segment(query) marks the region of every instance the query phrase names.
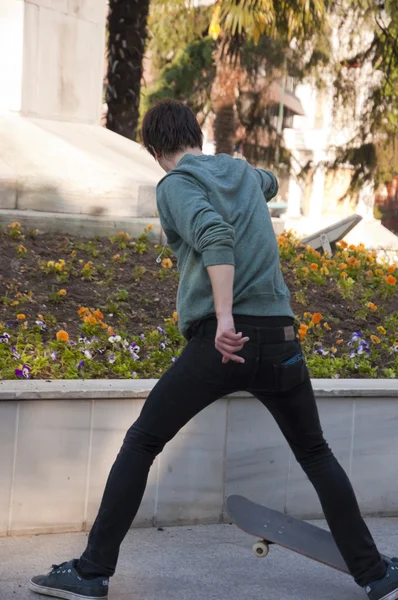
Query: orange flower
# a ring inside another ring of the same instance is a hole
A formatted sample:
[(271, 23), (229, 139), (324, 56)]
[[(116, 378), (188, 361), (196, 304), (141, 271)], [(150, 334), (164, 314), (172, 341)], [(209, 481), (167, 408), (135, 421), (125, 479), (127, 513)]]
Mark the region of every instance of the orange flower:
[(111, 258), (114, 258), (112, 259), (116, 261), (120, 258), (120, 254), (116, 254)]
[(299, 336), (299, 339), (302, 340), (305, 338), (308, 330), (308, 326), (304, 324), (301, 324), (298, 332)]
[(19, 303), (19, 301), (14, 301), (10, 303), (10, 307), (11, 306), (13, 307), (18, 305)]
[(88, 313), (90, 312), (88, 308), (84, 307), (82, 307), (77, 311), (79, 316), (82, 317)]
[(62, 290), (59, 290), (59, 295), (61, 296), (65, 296), (67, 293), (68, 292), (64, 289), (60, 289)]
[(341, 345), (343, 343), (343, 339), (338, 339), (340, 340), (336, 340), (336, 344)]
[(313, 262), (310, 266), (310, 269), (313, 271), (317, 271), (319, 267), (318, 264), (314, 263)]
[(356, 248), (357, 247), (353, 244), (352, 243), (349, 247), (350, 250), (355, 250)]
[(117, 235), (117, 237), (121, 237), (125, 235), (124, 232), (118, 232)]
[(321, 313), (314, 313), (312, 317), (312, 322), (315, 324), (319, 324), (323, 317)]
[(100, 320), (100, 324), (103, 329), (107, 329), (108, 327), (109, 326), (105, 323), (101, 321)]
[(112, 336), (114, 335), (114, 331), (112, 327), (110, 325), (108, 328), (108, 333), (111, 337)]
[(342, 272), (343, 271), (347, 268), (347, 264), (345, 263), (341, 263), (339, 264), (339, 268)]
[(164, 259), (163, 259), (161, 264), (163, 269), (171, 269), (173, 265), (172, 261), (168, 258)]
[(98, 322), (96, 318), (91, 313), (87, 316), (84, 316), (83, 319), (84, 323), (92, 325), (96, 325)]
[(26, 316), (24, 314), (20, 313), (18, 314), (17, 315), (17, 319), (20, 320), (25, 320), (26, 318)]
[(172, 315), (174, 320), (177, 322), (178, 322), (178, 314), (176, 311), (172, 313), (174, 314)]
[(327, 263), (329, 266), (335, 267), (336, 265), (336, 261), (332, 259), (330, 260), (328, 260)]
[(348, 274), (344, 271), (342, 272), (340, 273), (342, 274), (340, 274), (342, 278), (346, 279), (348, 276)]
[(344, 249), (348, 247), (348, 246), (347, 242), (346, 242), (342, 240), (339, 242), (339, 246), (342, 248), (344, 248)]
[(69, 335), (66, 331), (62, 330), (61, 330), (57, 332), (56, 336), (57, 340), (67, 342), (69, 339)]
[(394, 276), (390, 275), (386, 278), (386, 282), (390, 285), (395, 285), (397, 281), (397, 280)]
[(388, 273), (391, 274), (395, 271), (396, 267), (394, 266), (389, 266), (388, 269)]
[(347, 263), (351, 266), (356, 262), (356, 258), (353, 256), (352, 256), (347, 259)]
[(370, 270), (368, 270), (366, 274), (370, 277), (373, 276), (373, 272)]
[(368, 308), (369, 308), (374, 311), (378, 310), (377, 309), (377, 307), (374, 303), (370, 302), (367, 304)]
[(103, 313), (98, 309), (93, 312), (93, 314), (99, 319), (103, 319), (104, 317)]
[(3, 329), (3, 326), (0, 322), (0, 330)]
[(380, 344), (381, 340), (375, 335), (371, 335), (370, 337), (372, 342), (378, 344)]
[(327, 322), (324, 323), (324, 328), (329, 331), (331, 331), (332, 328), (331, 328)]

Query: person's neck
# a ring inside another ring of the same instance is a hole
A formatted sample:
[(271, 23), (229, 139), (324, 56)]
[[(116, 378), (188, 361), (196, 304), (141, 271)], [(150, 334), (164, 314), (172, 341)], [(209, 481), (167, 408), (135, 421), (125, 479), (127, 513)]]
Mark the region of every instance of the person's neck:
[(182, 151), (177, 153), (172, 157), (170, 161), (173, 165), (172, 168), (176, 168), (181, 159), (186, 155), (200, 156), (204, 154), (203, 153), (201, 149), (197, 147), (198, 148), (186, 148)]

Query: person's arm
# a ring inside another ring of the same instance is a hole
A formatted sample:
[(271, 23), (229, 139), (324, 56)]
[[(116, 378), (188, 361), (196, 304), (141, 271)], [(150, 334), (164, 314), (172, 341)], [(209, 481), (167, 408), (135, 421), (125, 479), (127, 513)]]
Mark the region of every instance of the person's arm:
[(244, 362), (242, 358), (232, 354), (240, 350), (247, 339), (242, 338), (242, 334), (236, 334), (232, 315), (234, 271), (234, 245), (235, 239), (234, 228), (221, 217), (214, 209), (208, 200), (206, 192), (199, 183), (189, 176), (181, 174), (174, 174), (163, 180), (158, 189), (157, 200), (159, 213), (161, 220), (178, 233), (180, 237), (202, 255), (203, 264), (208, 271), (212, 286), (215, 307), (218, 323), (218, 329), (216, 337), (216, 348), (222, 353), (224, 363), (233, 360), (239, 362)]
[(234, 255), (235, 235), (233, 226), (226, 222), (210, 203), (205, 190), (196, 180), (186, 174), (176, 173), (164, 179), (160, 184), (157, 191), (157, 202), (160, 220), (177, 233), (187, 243), (202, 255), (203, 263), (205, 267), (221, 264), (235, 265)]
[(233, 265), (214, 265), (207, 268), (211, 282), (216, 313), (218, 323), (215, 344), (216, 348), (223, 355), (222, 362), (226, 363), (230, 360), (241, 363), (245, 362), (243, 358), (236, 355), (235, 353), (241, 350), (249, 338), (243, 338), (242, 333), (236, 333), (232, 311), (233, 303), (233, 290), (235, 270)]
[(272, 171), (259, 168), (253, 168), (254, 173), (259, 183), (264, 195), (267, 202), (268, 202), (277, 195), (279, 188), (278, 180)]

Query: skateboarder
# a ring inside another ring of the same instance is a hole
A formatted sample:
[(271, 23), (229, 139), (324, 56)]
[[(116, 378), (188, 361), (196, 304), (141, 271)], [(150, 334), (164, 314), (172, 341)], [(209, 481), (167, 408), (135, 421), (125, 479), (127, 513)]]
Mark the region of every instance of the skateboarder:
[(289, 293), (281, 274), (278, 250), (267, 203), (278, 191), (277, 179), (270, 171), (254, 168), (244, 161), (226, 155), (210, 156), (202, 154), (202, 134), (196, 118), (185, 105), (165, 100), (146, 113), (143, 125), (143, 144), (167, 174), (157, 187), (158, 212), (170, 247), (178, 259), (180, 277), (178, 308), (180, 329), (189, 342), (179, 359), (162, 377), (149, 396), (138, 419), (128, 431), (109, 476), (98, 515), (89, 536), (87, 546), (80, 558), (54, 566), (48, 575), (32, 577), (30, 589), (41, 594), (74, 600), (100, 600), (107, 598), (109, 577), (115, 572), (120, 546), (139, 508), (145, 489), (149, 470), (156, 456), (188, 421), (216, 400), (238, 390), (245, 390), (255, 395), (274, 417), (297, 459), (315, 488), (334, 538), (355, 581), (364, 588), (370, 600), (396, 600), (398, 596), (398, 564), (382, 558), (362, 517), (350, 482), (324, 439), (309, 375), (295, 331)]

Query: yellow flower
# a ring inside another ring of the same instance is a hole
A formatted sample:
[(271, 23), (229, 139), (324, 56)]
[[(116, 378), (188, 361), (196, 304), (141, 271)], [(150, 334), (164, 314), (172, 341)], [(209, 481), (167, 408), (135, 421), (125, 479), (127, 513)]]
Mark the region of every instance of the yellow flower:
[(120, 258), (120, 254), (117, 254), (113, 255), (112, 259), (116, 261)]
[(370, 338), (371, 336), (371, 341), (376, 344), (380, 344), (381, 340), (375, 335), (371, 335)]
[(18, 314), (17, 315), (17, 319), (20, 320), (25, 320), (26, 318), (26, 316), (24, 314), (20, 313)]
[(309, 271), (308, 267), (302, 267), (302, 270), (303, 274), (307, 275), (309, 272)]
[(62, 290), (59, 290), (59, 295), (61, 296), (65, 296), (67, 293), (68, 292), (64, 289), (60, 289)]
[(367, 304), (368, 308), (369, 308), (374, 311), (378, 310), (377, 309), (377, 307), (374, 303), (370, 302)]
[(312, 313), (308, 312), (305, 312), (303, 316), (307, 319), (312, 317)]
[(331, 328), (327, 322), (324, 323), (324, 328), (329, 331), (331, 331), (332, 328)]
[(74, 258), (77, 256), (77, 253), (74, 249), (71, 254), (71, 257)]
[(27, 253), (27, 251), (26, 247), (21, 244), (21, 245), (18, 246), (18, 252), (21, 253)]
[(153, 231), (154, 228), (152, 224), (148, 224), (145, 228), (145, 230), (146, 232), (151, 231)]
[(321, 273), (327, 276), (328, 274), (329, 276), (329, 271), (327, 267), (325, 266), (324, 265), (321, 269)]
[(315, 324), (319, 324), (323, 317), (321, 313), (314, 313), (312, 317), (312, 322)]
[(171, 269), (173, 265), (172, 261), (168, 258), (164, 259), (163, 259), (161, 264), (163, 269)]
[(19, 301), (16, 301), (16, 300), (10, 303), (11, 308), (12, 307), (19, 305)]
[(366, 274), (367, 274), (367, 276), (371, 277), (373, 276), (373, 272), (370, 270), (368, 270)]
[(334, 354), (337, 352), (337, 348), (336, 347), (332, 347), (331, 349)]
[(345, 279), (349, 276), (348, 275), (344, 270), (343, 272), (341, 272), (340, 276)]
[(174, 314), (172, 315), (174, 320), (177, 322), (178, 322), (178, 314), (176, 311), (172, 313)]
[(382, 269), (376, 269), (375, 273), (377, 276), (381, 276), (380, 277), (384, 275), (384, 273)]
[(386, 282), (390, 285), (395, 285), (397, 281), (397, 280), (394, 276), (390, 275), (386, 278)]
[(386, 329), (382, 326), (378, 326), (377, 328), (380, 333), (384, 335), (386, 334)]
[(57, 340), (67, 342), (69, 339), (69, 335), (66, 331), (62, 330), (61, 330), (57, 332), (56, 336)]
[(318, 264), (314, 263), (312, 263), (310, 267), (311, 270), (313, 271), (317, 271), (319, 267)]
[(48, 261), (47, 263), (47, 267), (51, 268), (54, 267), (55, 263), (54, 261)]

